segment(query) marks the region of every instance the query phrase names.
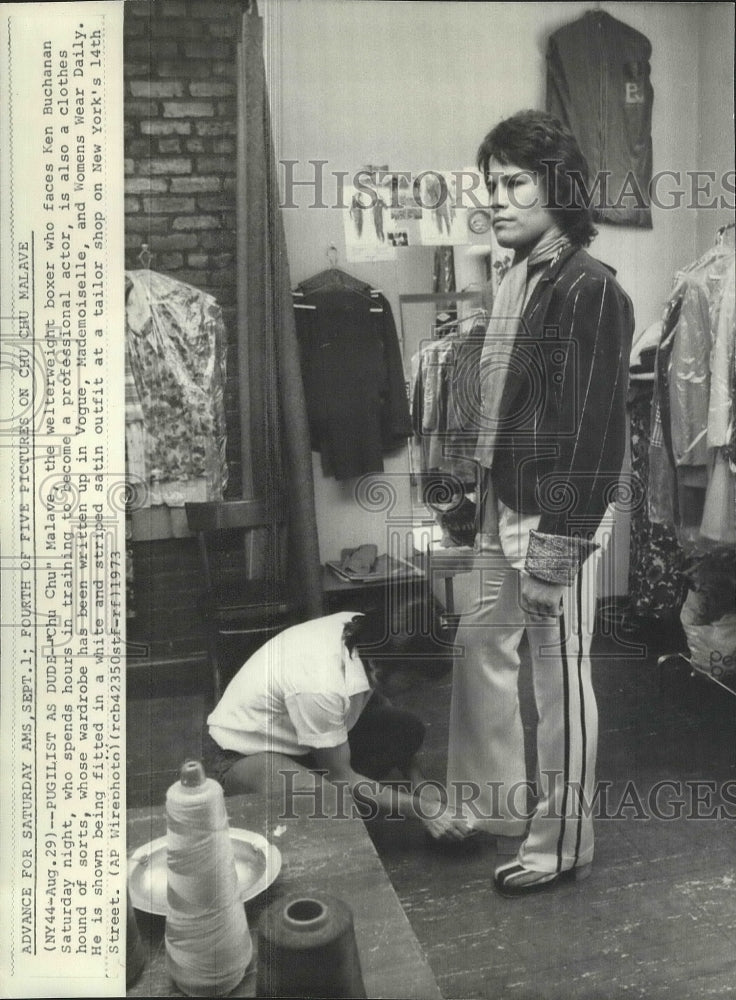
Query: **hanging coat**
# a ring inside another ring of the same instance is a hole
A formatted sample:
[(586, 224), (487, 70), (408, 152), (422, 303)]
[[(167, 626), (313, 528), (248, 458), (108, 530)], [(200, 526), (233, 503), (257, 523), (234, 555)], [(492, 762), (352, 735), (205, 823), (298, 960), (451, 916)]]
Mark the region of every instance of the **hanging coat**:
[(403, 445), (412, 432), (405, 379), (396, 329), (390, 305), (385, 297), (346, 275), (349, 284), (331, 283), (325, 285), (318, 275), (298, 286), (295, 313), (312, 446), (313, 450), (321, 452), (324, 473), (341, 480), (383, 470), (383, 455)]

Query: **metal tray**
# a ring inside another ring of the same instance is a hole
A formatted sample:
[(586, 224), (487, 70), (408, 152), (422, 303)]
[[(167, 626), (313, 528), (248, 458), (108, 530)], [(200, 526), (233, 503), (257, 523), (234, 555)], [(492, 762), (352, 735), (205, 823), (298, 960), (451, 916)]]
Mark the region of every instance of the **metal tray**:
[[(139, 847), (128, 859), (128, 888), (133, 906), (143, 912), (159, 915), (167, 915), (167, 837), (163, 836)], [(271, 885), (281, 870), (282, 860), (280, 851), (264, 837), (256, 832), (231, 827), (230, 833), (243, 903), (252, 899)], [(249, 845), (262, 855), (263, 862), (254, 867), (252, 851), (244, 845)]]

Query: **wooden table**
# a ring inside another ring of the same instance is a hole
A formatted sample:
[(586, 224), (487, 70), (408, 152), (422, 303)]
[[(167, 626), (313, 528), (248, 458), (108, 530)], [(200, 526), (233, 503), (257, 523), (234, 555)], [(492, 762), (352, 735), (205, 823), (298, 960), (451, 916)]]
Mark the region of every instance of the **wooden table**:
[[(270, 903), (292, 892), (326, 891), (346, 901), (353, 911), (357, 941), (367, 998), (414, 998), (418, 1000), (442, 1000), (430, 968), (361, 819), (316, 819), (309, 816), (310, 800), (296, 800), (291, 818), (283, 818), (279, 801), (259, 794), (226, 798), (231, 826), (255, 831), (265, 836), (281, 850), (283, 866), (274, 884), (260, 896), (245, 905), (254, 945), (258, 942), (255, 927), (259, 916)], [(148, 957), (142, 976), (126, 995), (145, 997), (181, 997), (166, 973), (164, 941), (165, 918), (134, 911)], [(128, 853), (166, 832), (163, 806), (155, 809), (137, 809), (128, 811)], [(252, 966), (241, 984), (230, 996), (251, 997), (255, 995), (255, 972)], [(284, 829), (278, 837), (273, 834), (279, 828)]]
[(365, 611), (380, 609), (385, 606), (388, 591), (393, 591), (397, 598), (426, 590), (426, 581), (423, 573), (417, 571), (415, 576), (410, 573), (385, 578), (351, 581), (342, 579), (324, 564), (321, 568), (321, 580), (325, 615), (344, 610)]

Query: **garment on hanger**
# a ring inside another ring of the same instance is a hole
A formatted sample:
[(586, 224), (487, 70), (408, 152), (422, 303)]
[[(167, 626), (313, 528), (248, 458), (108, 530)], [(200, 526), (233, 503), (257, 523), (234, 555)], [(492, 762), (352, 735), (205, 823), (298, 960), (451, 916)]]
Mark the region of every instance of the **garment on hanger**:
[(129, 487), (143, 495), (146, 491), (146, 454), (144, 412), (133, 371), (128, 340), (126, 335), (125, 352), (125, 442), (126, 470)]
[(682, 301), (681, 291), (670, 299), (665, 308), (662, 324), (662, 337), (656, 353), (654, 367), (654, 384), (651, 417), (651, 431), (649, 439), (648, 512), (652, 522), (675, 525), (678, 519), (676, 513), (676, 485), (674, 463), (671, 457), (672, 453), (669, 408), (668, 364)]
[(651, 445), (649, 451), (650, 473), (656, 471), (656, 486), (649, 498), (652, 529), (672, 527), (687, 560), (686, 569), (689, 591), (680, 612), (693, 666), (722, 682), (733, 675), (733, 653), (736, 631), (736, 463), (730, 462), (735, 414), (736, 387), (734, 309), (734, 275), (736, 251), (719, 243), (677, 274), (674, 289), (665, 311), (662, 339), (656, 357)]
[[(432, 293), (449, 296), (447, 300), (437, 305), (433, 333), (435, 339), (425, 344), (411, 359), (411, 391), (413, 435), (411, 444), (413, 477), (421, 500), (442, 530), (441, 547), (472, 546), (477, 529), (477, 505), (476, 472), (472, 459), (477, 435), (475, 430), (469, 443), (460, 426), (458, 403), (455, 393), (457, 375), (477, 311), (458, 320), (462, 304), (451, 300), (456, 288), (453, 245), (441, 245), (434, 248), (432, 282)], [(477, 364), (469, 373), (469, 381), (477, 383)]]
[(451, 335), (426, 343), (410, 361), (413, 378), (411, 413), (414, 433), (420, 444), (420, 468), (423, 474), (441, 471), (454, 472), (452, 459), (444, 454), (448, 401), (451, 376), (455, 355), (455, 340)]
[(449, 293), (456, 290), (454, 263), (454, 246), (435, 246), (433, 258), (433, 269), (432, 292), (437, 293)]
[[(635, 505), (631, 512), (628, 584), (628, 598), (631, 614), (643, 618), (668, 619), (678, 614), (685, 596), (687, 583), (684, 574), (685, 558), (672, 525), (650, 521), (647, 502)], [(627, 403), (630, 417), (631, 471), (644, 499), (649, 494), (649, 453), (651, 429), (651, 412), (654, 382), (631, 380)]]
[(321, 453), (324, 474), (343, 480), (383, 470), (383, 455), (403, 445), (411, 433), (409, 406), (397, 333), (390, 304), (384, 295), (338, 268), (330, 268), (301, 283), (294, 293), (295, 314), (312, 447)]
[(707, 421), (707, 443), (709, 447), (716, 448), (728, 445), (734, 424), (732, 375), (736, 361), (735, 347), (736, 325), (735, 313), (736, 271), (732, 268), (726, 268), (717, 314), (714, 309), (714, 342), (710, 359), (710, 391)]
[(126, 426), (130, 468), (143, 479), (146, 489), (137, 506), (165, 505), (182, 509), (186, 501), (221, 500), (227, 479), (225, 418), (223, 396), (225, 373), (224, 332), (221, 310), (214, 297), (176, 279), (146, 269), (126, 272), (126, 358), (132, 378), (126, 394)]
[(718, 246), (678, 273), (663, 324), (663, 338), (658, 348), (655, 366), (655, 398), (650, 449), (650, 515), (654, 521), (675, 525), (682, 544), (694, 544), (705, 538), (728, 545), (736, 543), (735, 469), (729, 461), (728, 444), (733, 433), (734, 411), (734, 271), (736, 256), (732, 247)]
[(482, 311), (466, 318), (465, 324), (461, 321), (442, 336), (425, 344), (412, 358), (412, 422), (414, 433), (420, 447), (420, 470), (426, 477), (441, 473), (452, 475), (462, 482), (474, 484), (476, 479), (475, 450), (478, 434), (479, 388), (479, 361), (483, 345), (487, 315)]
[(651, 42), (644, 35), (602, 10), (595, 10), (562, 27), (549, 38), (547, 52), (547, 108), (575, 134), (588, 165), (591, 186), (595, 180), (607, 180), (606, 202), (599, 207), (593, 202), (597, 221), (648, 228), (652, 226), (649, 191), (652, 175), (652, 151), (651, 128), (653, 93), (650, 77)]
[(487, 317), (484, 311), (478, 311), (459, 322), (448, 324), (441, 336), (425, 344), (412, 358), (412, 418), (418, 483), (422, 500), (433, 511), (436, 521), (443, 528), (443, 546), (473, 545), (477, 528), (478, 472), (474, 457), (478, 437), (479, 387), (479, 362), (484, 340)]
[(733, 437), (736, 418), (734, 413), (736, 357), (735, 285), (736, 272), (732, 266), (726, 273), (714, 330), (715, 337), (710, 362), (710, 391), (707, 428), (707, 442), (709, 450), (707, 485), (700, 531), (705, 538), (736, 546), (736, 464), (727, 450)]

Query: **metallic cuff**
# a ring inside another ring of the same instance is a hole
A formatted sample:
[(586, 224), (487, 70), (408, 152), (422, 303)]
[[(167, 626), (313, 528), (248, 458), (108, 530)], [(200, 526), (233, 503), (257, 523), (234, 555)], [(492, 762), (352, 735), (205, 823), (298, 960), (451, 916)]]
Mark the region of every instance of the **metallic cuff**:
[(600, 546), (595, 542), (576, 537), (546, 534), (531, 530), (524, 572), (545, 582), (570, 586), (585, 559)]

